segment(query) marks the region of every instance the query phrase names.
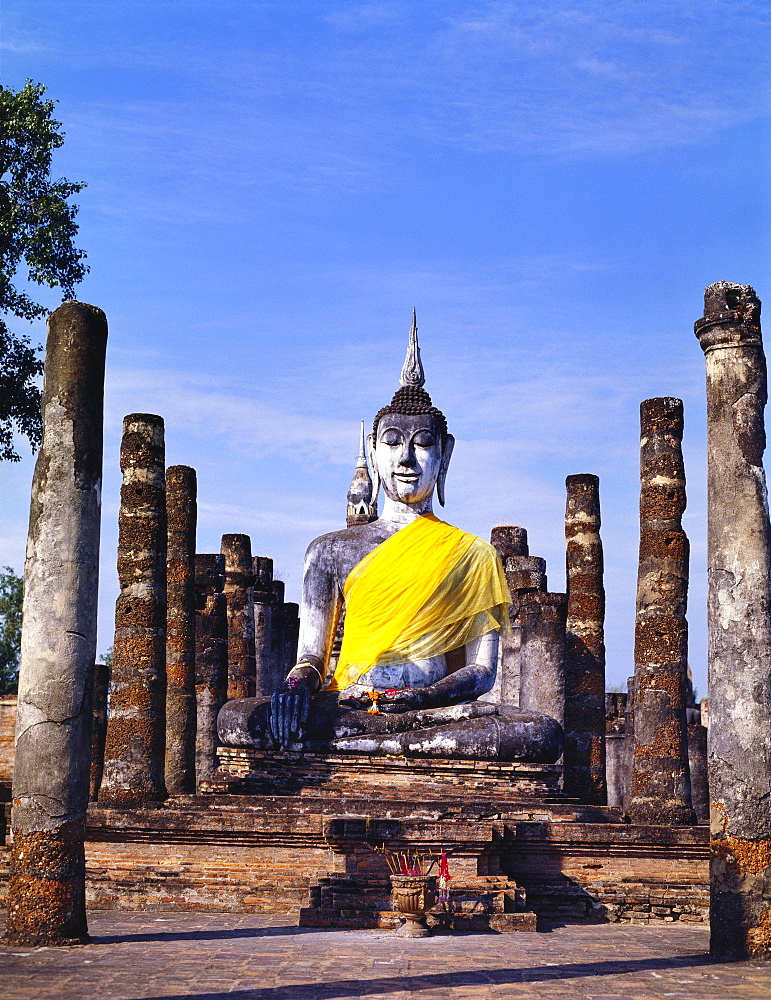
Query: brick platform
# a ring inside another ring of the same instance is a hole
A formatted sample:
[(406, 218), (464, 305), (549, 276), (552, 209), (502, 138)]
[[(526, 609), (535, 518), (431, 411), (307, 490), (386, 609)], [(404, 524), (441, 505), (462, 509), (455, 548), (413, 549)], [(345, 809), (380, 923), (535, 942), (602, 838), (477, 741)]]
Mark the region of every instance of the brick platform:
[[(274, 794), (213, 794), (169, 799), (160, 809), (125, 810), (90, 806), (86, 848), (89, 907), (286, 914), (305, 924), (344, 927), (391, 927), (397, 919), (390, 907), (387, 866), (372, 846), (385, 843), (391, 850), (449, 851), (455, 915), (436, 918), (467, 929), (533, 930), (537, 919), (626, 922), (700, 922), (706, 919), (708, 903), (708, 835), (706, 827), (674, 828), (628, 826), (619, 822), (617, 810), (579, 805), (558, 796), (556, 767), (452, 761), (407, 761), (402, 758), (361, 759), (231, 752), (222, 754), (227, 771), (214, 787), (249, 788), (262, 781)], [(0, 893), (7, 877), (7, 848), (0, 852)]]

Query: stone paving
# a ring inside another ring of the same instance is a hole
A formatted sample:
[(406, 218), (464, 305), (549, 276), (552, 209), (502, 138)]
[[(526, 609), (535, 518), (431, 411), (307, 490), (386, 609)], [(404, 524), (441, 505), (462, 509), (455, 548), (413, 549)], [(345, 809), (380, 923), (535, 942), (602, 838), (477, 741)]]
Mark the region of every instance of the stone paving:
[(659, 1000), (666, 997), (681, 1000), (768, 1000), (771, 995), (771, 963), (712, 964), (706, 955), (709, 931), (699, 926), (572, 925), (547, 927), (542, 933), (451, 935), (409, 941), (382, 931), (343, 931), (297, 928), (289, 917), (276, 916), (156, 912), (95, 911), (89, 916), (93, 944), (69, 949), (27, 949), (0, 944), (0, 997), (4, 1000), (79, 1000), (90, 997), (130, 1000), (327, 1000), (354, 998), (441, 1000)]

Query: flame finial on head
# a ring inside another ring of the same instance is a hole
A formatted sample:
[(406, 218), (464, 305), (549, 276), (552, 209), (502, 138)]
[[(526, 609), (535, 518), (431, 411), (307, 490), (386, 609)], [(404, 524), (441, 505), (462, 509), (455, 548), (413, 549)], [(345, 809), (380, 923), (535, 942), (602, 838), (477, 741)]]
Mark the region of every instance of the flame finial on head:
[(406, 357), (400, 376), (400, 384), (404, 387), (412, 386), (421, 388), (425, 383), (425, 377), (421, 359), (417, 333), (416, 309), (413, 308), (412, 324), (409, 334), (409, 339)]

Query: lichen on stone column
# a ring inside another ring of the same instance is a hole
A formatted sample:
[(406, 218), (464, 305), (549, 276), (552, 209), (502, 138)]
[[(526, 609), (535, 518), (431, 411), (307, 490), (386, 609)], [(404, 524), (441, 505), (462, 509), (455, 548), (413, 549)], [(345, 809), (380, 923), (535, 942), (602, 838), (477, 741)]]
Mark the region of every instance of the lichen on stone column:
[(569, 475), (566, 480), (567, 497), (565, 518), (567, 606), (565, 663), (565, 718), (564, 787), (566, 793), (588, 803), (604, 804), (606, 800), (605, 757), (605, 654), (604, 631), (605, 603), (603, 554), (600, 530), (599, 477), (589, 474)]
[(6, 939), (13, 944), (27, 946), (78, 944), (88, 940), (85, 906), (84, 837), (90, 778), (93, 673), (96, 643), (102, 465), (104, 368), (108, 325), (101, 309), (78, 302), (66, 302), (49, 317), (42, 402), (43, 436), (33, 475), (26, 563), (11, 820), (13, 839), (7, 907)]
[(195, 552), (197, 517), (197, 482), (195, 469), (185, 466), (171, 466), (166, 471), (166, 493), (168, 544), (167, 556), (166, 727), (165, 783), (169, 795), (192, 794), (195, 790), (196, 695), (195, 690)]
[(635, 724), (631, 798), (627, 810), (632, 822), (658, 825), (691, 824), (696, 820), (692, 807), (686, 720), (686, 696), (688, 653), (687, 599), (689, 572), (689, 542), (680, 522), (686, 506), (685, 475), (681, 444), (683, 432), (683, 401), (665, 397), (646, 400), (641, 404), (640, 527), (639, 560), (636, 609), (634, 706)]
[(197, 787), (213, 779), (218, 763), (216, 751), (219, 744), (217, 736), (217, 718), (219, 711), (227, 699), (228, 677), (228, 633), (226, 596), (222, 593), (225, 580), (225, 557), (220, 554), (196, 554), (195, 561), (196, 610), (195, 630), (196, 644), (196, 672), (195, 676), (197, 715), (195, 755)]
[(116, 607), (112, 676), (103, 779), (99, 797), (100, 804), (135, 806), (156, 804), (167, 798), (164, 777), (166, 685), (166, 574), (167, 533), (164, 426), (161, 416), (139, 413), (124, 417), (120, 461), (123, 478), (119, 516), (118, 571), (120, 591)]
[(695, 323), (695, 333), (705, 354), (707, 383), (708, 485), (709, 784), (711, 801), (710, 833), (711, 839), (710, 894), (711, 955), (720, 959), (771, 958), (771, 608), (768, 597), (771, 580), (771, 545), (765, 476), (762, 463), (765, 444), (764, 411), (767, 399), (767, 373), (760, 326), (761, 304), (752, 287), (720, 281), (705, 289), (704, 316)]
[(221, 550), (225, 558), (225, 582), (224, 591), (227, 601), (228, 633), (228, 699), (254, 697), (256, 688), (255, 640), (253, 598), (254, 578), (250, 537), (244, 534), (227, 534), (222, 536)]

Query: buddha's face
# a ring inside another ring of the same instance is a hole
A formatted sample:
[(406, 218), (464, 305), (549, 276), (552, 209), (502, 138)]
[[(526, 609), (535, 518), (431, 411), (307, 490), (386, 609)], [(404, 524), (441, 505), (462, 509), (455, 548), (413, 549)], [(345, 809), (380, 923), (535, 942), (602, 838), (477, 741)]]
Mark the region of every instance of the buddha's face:
[(431, 497), (442, 468), (443, 446), (434, 416), (427, 414), (409, 416), (387, 413), (378, 422), (376, 440), (370, 439), (377, 470), (386, 495), (392, 500), (410, 504), (420, 504)]

